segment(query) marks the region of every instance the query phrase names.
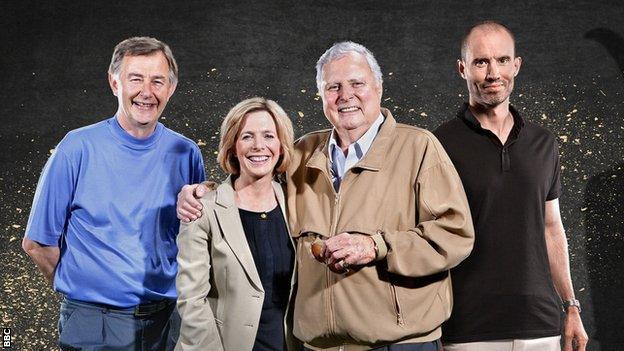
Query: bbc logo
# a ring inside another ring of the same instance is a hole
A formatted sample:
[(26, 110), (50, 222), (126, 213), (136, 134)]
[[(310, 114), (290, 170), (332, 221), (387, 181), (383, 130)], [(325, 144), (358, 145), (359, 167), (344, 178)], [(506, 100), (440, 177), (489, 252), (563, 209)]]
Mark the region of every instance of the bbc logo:
[(11, 329), (9, 328), (3, 328), (2, 343), (2, 349), (10, 349), (11, 347)]

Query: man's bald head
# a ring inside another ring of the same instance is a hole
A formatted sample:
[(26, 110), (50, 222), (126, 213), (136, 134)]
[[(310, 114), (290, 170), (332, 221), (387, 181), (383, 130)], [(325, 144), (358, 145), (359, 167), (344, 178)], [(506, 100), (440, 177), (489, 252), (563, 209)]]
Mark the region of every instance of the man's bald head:
[(515, 54), (515, 39), (514, 35), (509, 28), (502, 24), (498, 22), (488, 20), (488, 21), (479, 22), (467, 30), (465, 34), (462, 39), (461, 46), (461, 59), (465, 61), (468, 42), (472, 33), (476, 31), (486, 31), (484, 32), (493, 31), (503, 31), (507, 33), (511, 38), (514, 44), (514, 56)]

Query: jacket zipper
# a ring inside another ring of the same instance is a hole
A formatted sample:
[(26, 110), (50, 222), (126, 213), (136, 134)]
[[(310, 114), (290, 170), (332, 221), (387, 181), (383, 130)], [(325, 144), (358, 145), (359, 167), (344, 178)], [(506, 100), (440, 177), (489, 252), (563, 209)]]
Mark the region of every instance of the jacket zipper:
[(392, 298), (394, 306), (397, 322), (398, 325), (403, 326), (404, 324), (404, 320), (402, 315), (401, 308), (397, 293), (396, 288), (393, 283), (389, 283), (391, 291)]
[[(330, 271), (326, 266), (326, 279), (327, 285), (325, 290), (326, 292), (325, 296), (327, 309), (328, 322), (329, 334), (331, 335), (335, 334), (335, 329), (336, 329), (334, 316), (333, 312), (332, 295), (333, 285), (331, 282), (334, 278), (333, 274)], [(331, 177), (327, 174), (325, 174), (328, 181), (329, 185), (332, 190), (334, 194), (334, 207), (331, 230), (329, 234), (331, 236), (337, 235), (336, 234), (339, 210), (340, 198), (340, 191), (343, 186), (339, 187), (338, 192), (335, 191)]]
[[(333, 282), (335, 278), (334, 276), (328, 268), (326, 268), (327, 286), (327, 295), (328, 317), (329, 331), (330, 335), (336, 334), (335, 333), (336, 328), (335, 323), (332, 298)], [(340, 196), (337, 192), (334, 199), (334, 206), (333, 223), (330, 235), (332, 236), (336, 235), (336, 231), (338, 219), (338, 212)]]

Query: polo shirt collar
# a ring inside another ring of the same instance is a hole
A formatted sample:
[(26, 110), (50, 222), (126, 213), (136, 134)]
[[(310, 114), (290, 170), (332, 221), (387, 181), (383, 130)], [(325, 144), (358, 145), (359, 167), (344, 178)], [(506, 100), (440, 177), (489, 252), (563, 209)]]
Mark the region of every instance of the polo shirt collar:
[[(494, 134), (488, 130), (483, 128), (480, 123), (473, 114), (470, 109), (468, 103), (464, 103), (458, 114), (458, 117), (468, 124), (472, 128), (478, 132), (486, 134)], [(508, 139), (511, 141), (518, 138), (522, 130), (525, 125), (525, 121), (522, 117), (512, 105), (508, 105), (514, 121), (514, 126), (513, 126)]]

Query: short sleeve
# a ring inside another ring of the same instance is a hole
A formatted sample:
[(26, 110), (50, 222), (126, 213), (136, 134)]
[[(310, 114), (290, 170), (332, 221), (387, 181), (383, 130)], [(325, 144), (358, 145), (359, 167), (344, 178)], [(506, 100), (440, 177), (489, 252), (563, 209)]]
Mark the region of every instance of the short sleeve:
[(190, 184), (196, 184), (205, 181), (206, 176), (205, 175), (205, 169), (201, 152), (198, 147), (192, 147), (191, 163), (192, 161), (191, 170), (192, 174), (191, 175)]
[(47, 162), (40, 176), (34, 198), (26, 230), (25, 236), (34, 241), (47, 246), (60, 246), (60, 239), (66, 228), (66, 225), (70, 215), (71, 207), (76, 180), (77, 168), (63, 151), (57, 148)]
[(552, 155), (553, 161), (553, 174), (551, 182), (551, 186), (547, 195), (546, 201), (550, 201), (558, 198), (561, 194), (562, 188), (560, 178), (561, 167), (560, 164), (559, 151), (557, 141), (553, 140), (552, 152), (553, 156)]

